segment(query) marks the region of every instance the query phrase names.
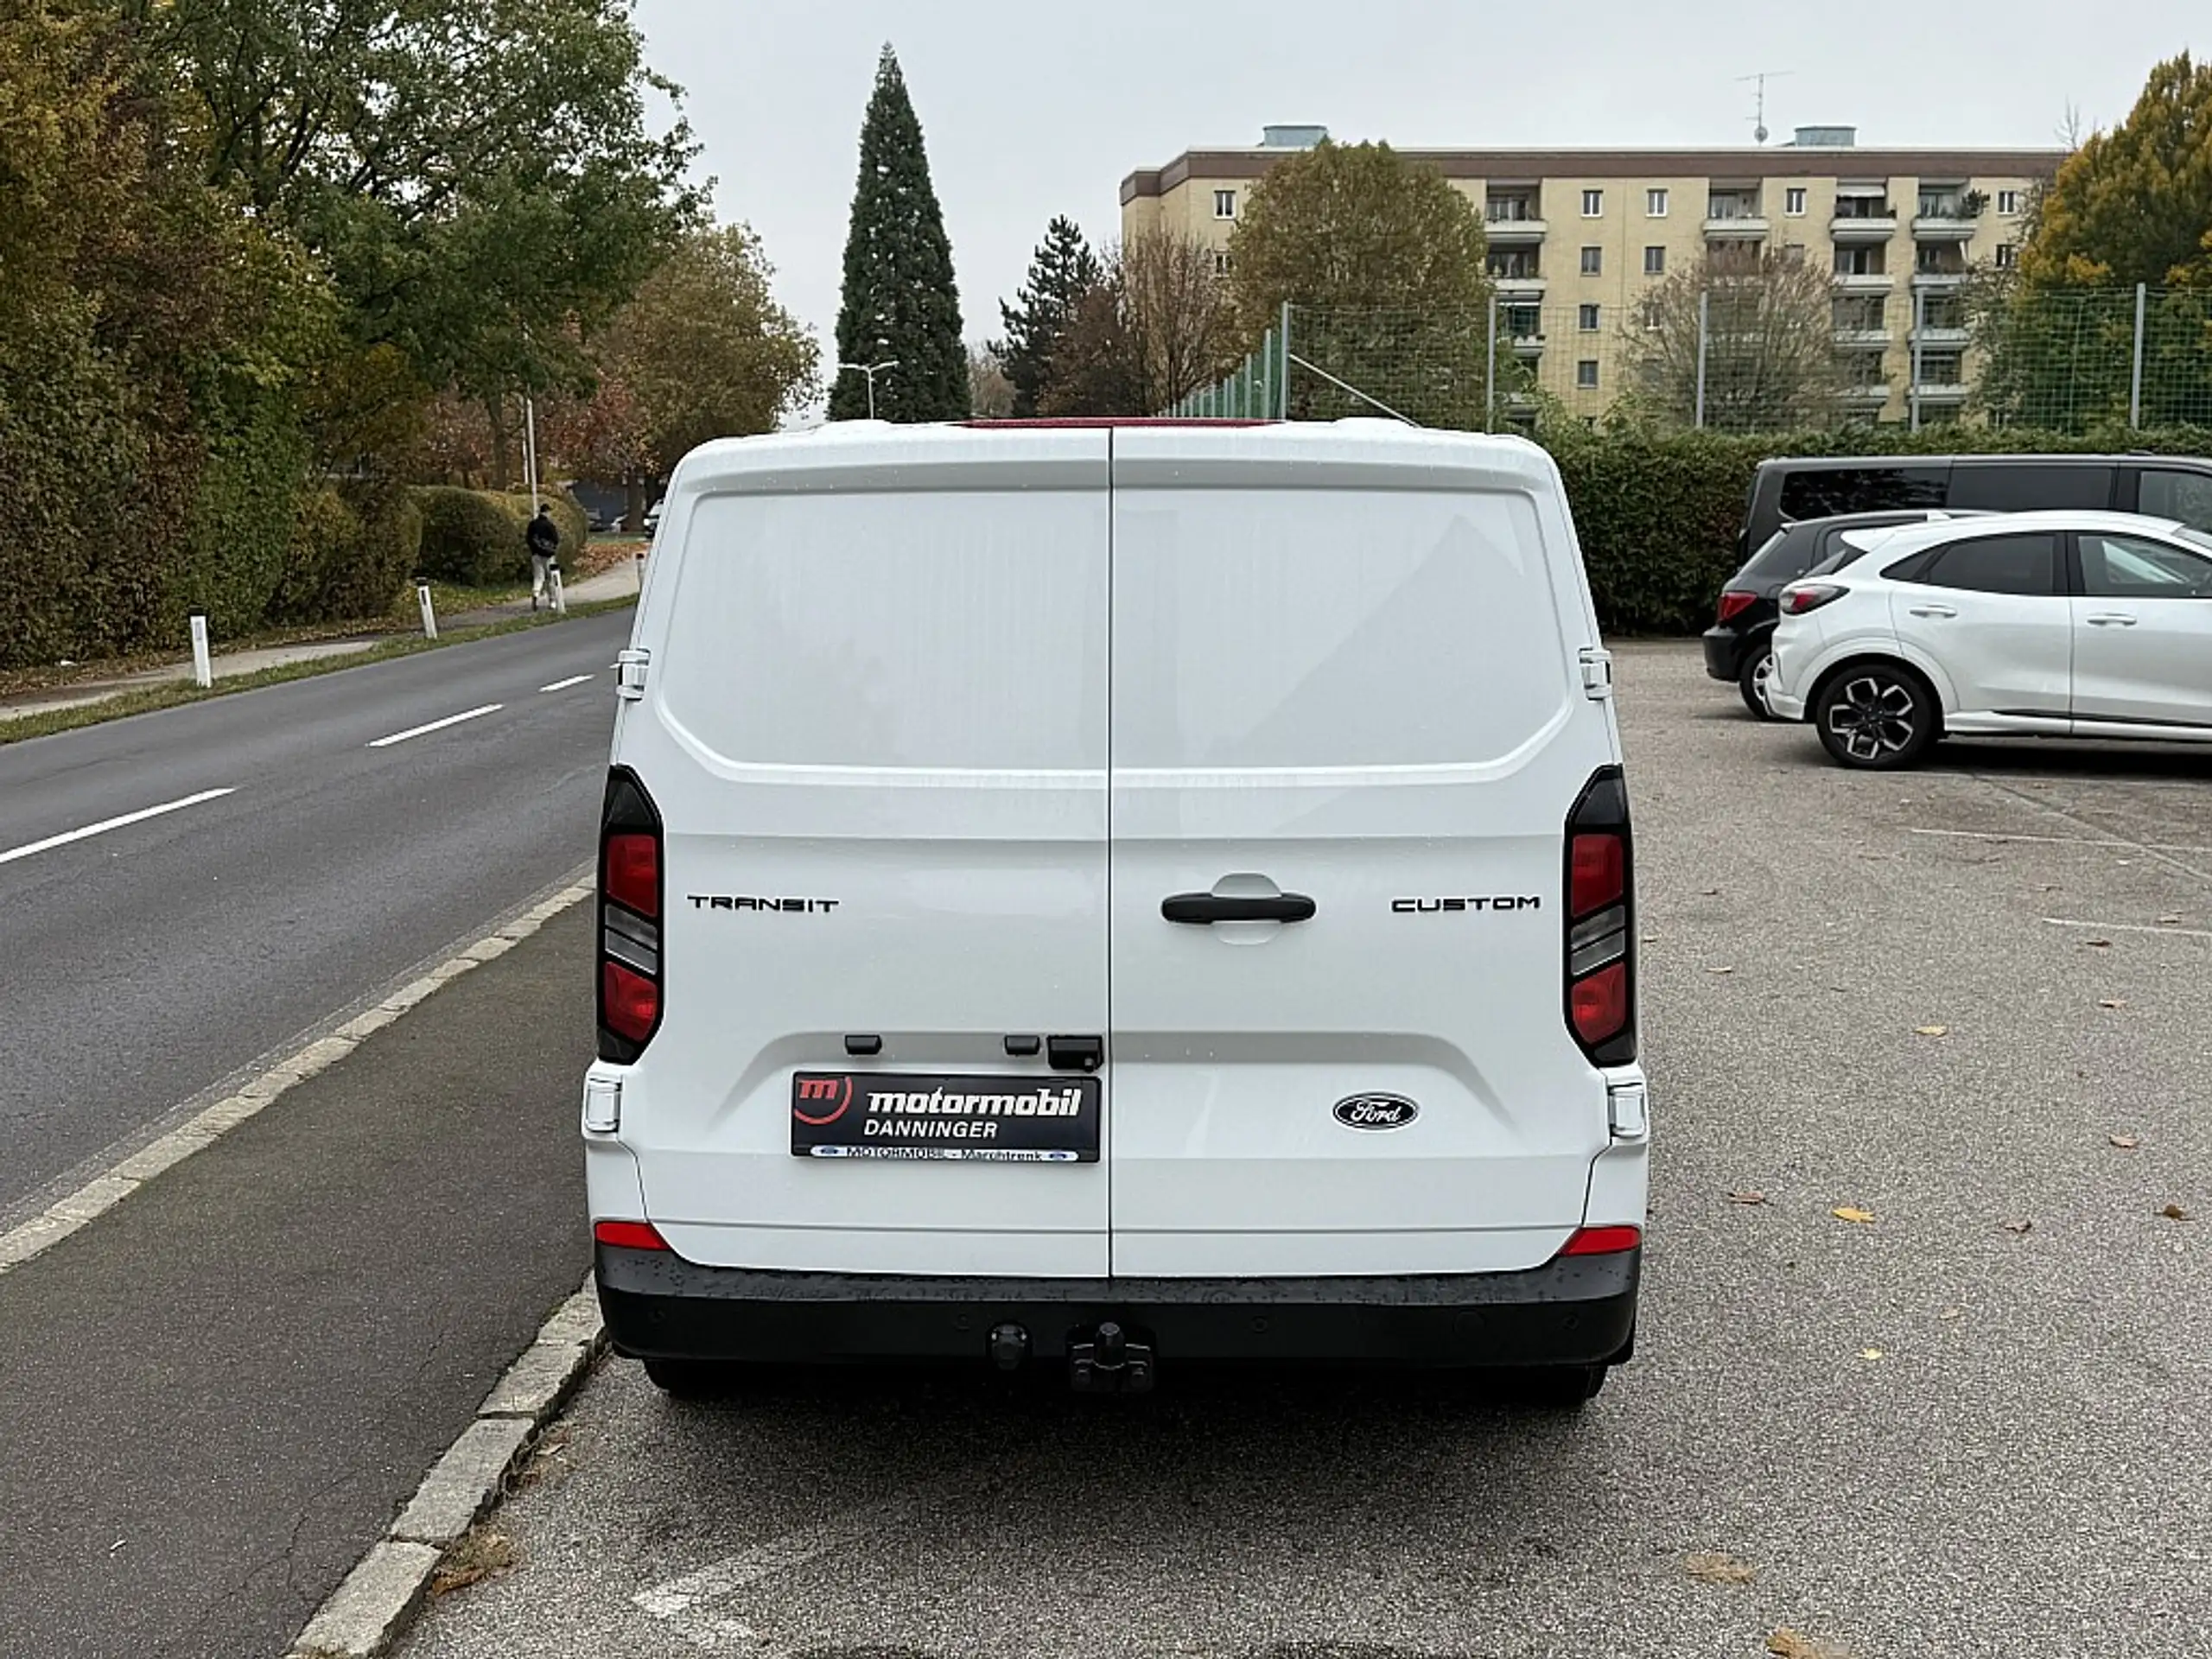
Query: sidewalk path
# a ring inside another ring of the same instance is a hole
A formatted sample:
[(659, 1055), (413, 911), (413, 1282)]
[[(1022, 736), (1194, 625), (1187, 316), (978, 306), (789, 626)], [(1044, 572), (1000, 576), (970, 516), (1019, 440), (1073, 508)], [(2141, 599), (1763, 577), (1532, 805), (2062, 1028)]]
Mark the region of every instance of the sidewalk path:
[[(569, 605), (574, 606), (635, 597), (641, 589), (643, 561), (635, 557), (625, 559), (592, 576), (571, 582), (564, 581), (564, 596)], [(473, 609), (441, 619), (442, 626), (482, 626), (531, 614), (532, 607), (527, 595), (522, 599)]]

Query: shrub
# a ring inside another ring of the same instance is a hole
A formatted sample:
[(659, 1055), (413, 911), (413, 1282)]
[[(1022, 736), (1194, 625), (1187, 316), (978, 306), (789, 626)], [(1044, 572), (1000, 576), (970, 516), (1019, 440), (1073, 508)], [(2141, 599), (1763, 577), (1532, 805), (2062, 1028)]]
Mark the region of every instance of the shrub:
[(327, 486), (302, 497), (286, 549), (284, 569), (269, 607), (269, 619), (282, 621), (335, 620), (386, 615), (418, 564), (423, 515), (408, 492), (397, 486), (359, 486), (346, 491)]
[[(477, 587), (494, 586), (527, 577), (529, 567), (524, 531), (531, 512), (530, 496), (433, 486), (415, 492), (422, 516), (421, 566), (423, 573), (434, 578)], [(561, 533), (563, 556), (573, 559), (588, 536), (588, 520), (582, 509), (563, 495), (544, 497)]]

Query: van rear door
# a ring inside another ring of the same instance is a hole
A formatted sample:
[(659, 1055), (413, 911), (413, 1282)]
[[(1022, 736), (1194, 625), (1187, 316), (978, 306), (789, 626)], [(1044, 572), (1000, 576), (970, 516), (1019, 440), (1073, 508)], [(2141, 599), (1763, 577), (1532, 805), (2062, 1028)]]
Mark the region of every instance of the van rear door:
[(647, 1216), (683, 1257), (715, 1265), (871, 1274), (1101, 1276), (1108, 1270), (1104, 1161), (987, 1162), (968, 1154), (1039, 1139), (1013, 1116), (1084, 1093), (1095, 1138), (1101, 1074), (1058, 1070), (1020, 1038), (1105, 1037), (1108, 435), (1101, 430), (877, 429), (714, 448), (685, 462), (647, 594), (645, 697), (626, 715), (615, 755), (648, 789), (664, 825), (664, 1020), (625, 1087), (622, 1139), (635, 1153)]
[(1587, 695), (1580, 654), (1598, 635), (1554, 468), (1532, 445), (1346, 424), (1251, 430), (1123, 429), (1115, 435), (1112, 718), (1112, 1262), (1116, 1274), (1179, 1276), (1484, 1272), (1526, 1268), (1552, 1257), (1583, 1218), (1592, 1159), (1609, 1144), (1604, 1079), (1569, 1033), (1563, 1010), (1565, 826), (1592, 773), (1618, 760), (1610, 702)]

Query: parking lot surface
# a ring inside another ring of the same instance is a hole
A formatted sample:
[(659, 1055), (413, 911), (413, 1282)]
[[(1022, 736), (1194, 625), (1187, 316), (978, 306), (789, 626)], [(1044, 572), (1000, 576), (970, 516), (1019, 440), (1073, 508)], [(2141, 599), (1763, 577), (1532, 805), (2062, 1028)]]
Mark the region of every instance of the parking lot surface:
[(731, 1403), (671, 1404), (627, 1362), (610, 1359), (580, 1395), (476, 1557), (493, 1576), (437, 1598), (402, 1649), (414, 1659), (576, 1654), (1292, 1656), (2096, 1656), (2202, 1653), (2212, 1599), (2212, 1122), (2202, 1077), (2212, 1058), (2212, 754), (1945, 745), (1927, 769), (1894, 778), (1840, 772), (1804, 729), (1754, 724), (1684, 646), (1627, 646), (1618, 664), (1641, 863), (1644, 1027), (1658, 1136), (1638, 1355), (1579, 1418), (1529, 1414), (1446, 1378), (1188, 1376), (1164, 1357), (1160, 1394), (1124, 1402), (886, 1373), (783, 1385)]

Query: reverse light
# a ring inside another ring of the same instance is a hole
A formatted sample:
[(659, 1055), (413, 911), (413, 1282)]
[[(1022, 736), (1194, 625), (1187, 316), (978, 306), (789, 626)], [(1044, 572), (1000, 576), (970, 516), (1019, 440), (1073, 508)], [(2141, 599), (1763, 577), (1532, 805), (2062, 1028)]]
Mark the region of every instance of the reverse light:
[(1845, 595), (1850, 590), (1847, 587), (1834, 583), (1809, 582), (1785, 588), (1780, 597), (1779, 607), (1783, 614), (1792, 616), (1802, 615), (1821, 607)]
[(1560, 1254), (1567, 1256), (1618, 1254), (1639, 1249), (1641, 1242), (1641, 1229), (1631, 1224), (1580, 1228), (1570, 1238)]
[(629, 1220), (601, 1220), (594, 1223), (594, 1234), (595, 1243), (621, 1248), (669, 1252), (671, 1248), (650, 1223)]
[(1755, 593), (1743, 590), (1727, 589), (1720, 594), (1719, 601), (1718, 621), (1724, 624), (1747, 609), (1757, 601), (1758, 595)]

